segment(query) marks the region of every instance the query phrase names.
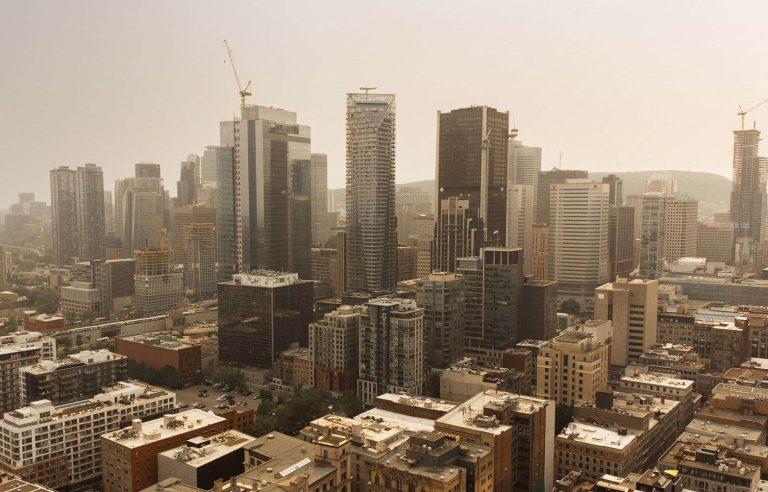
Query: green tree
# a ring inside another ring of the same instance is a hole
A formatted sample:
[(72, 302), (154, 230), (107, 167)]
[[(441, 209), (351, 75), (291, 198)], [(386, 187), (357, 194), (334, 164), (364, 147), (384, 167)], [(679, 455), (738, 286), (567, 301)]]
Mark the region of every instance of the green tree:
[(347, 392), (336, 400), (334, 407), (341, 411), (346, 417), (353, 417), (363, 412), (364, 410), (363, 402), (358, 398), (354, 392)]
[(39, 287), (29, 291), (29, 297), (32, 302), (35, 309), (39, 312), (45, 314), (51, 314), (56, 312), (58, 308), (58, 302), (59, 298), (57, 290), (47, 287)]
[(264, 388), (259, 391), (259, 398), (264, 401), (272, 401), (273, 399), (273, 395), (271, 391), (267, 389)]
[(557, 404), (555, 408), (555, 427), (554, 431), (556, 435), (564, 428), (573, 420), (573, 407), (569, 405), (561, 404)]
[(581, 305), (574, 299), (567, 299), (561, 303), (560, 307), (560, 311), (565, 313), (572, 314), (577, 314), (581, 313)]
[(259, 437), (264, 435), (275, 431), (276, 427), (276, 418), (270, 415), (263, 416), (263, 415), (256, 419), (253, 425), (248, 429), (248, 433), (256, 437)]

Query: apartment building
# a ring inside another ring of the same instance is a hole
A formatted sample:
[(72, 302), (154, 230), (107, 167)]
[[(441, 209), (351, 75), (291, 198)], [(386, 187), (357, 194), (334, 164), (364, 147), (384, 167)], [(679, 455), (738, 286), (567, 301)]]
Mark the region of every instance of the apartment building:
[(326, 313), (323, 319), (309, 325), (310, 373), (310, 386), (339, 394), (356, 390), (358, 369), (358, 343), (363, 306), (343, 306), (330, 313)]
[(666, 374), (648, 372), (640, 367), (628, 367), (620, 380), (619, 389), (623, 391), (650, 395), (672, 399), (680, 402), (680, 431), (690, 421), (701, 402), (701, 396), (693, 390), (694, 381), (676, 378)]
[(0, 337), (0, 414), (21, 407), (21, 385), (18, 371), (23, 367), (35, 364), (42, 360), (52, 360), (56, 354), (56, 343), (54, 339), (37, 332), (20, 331)]

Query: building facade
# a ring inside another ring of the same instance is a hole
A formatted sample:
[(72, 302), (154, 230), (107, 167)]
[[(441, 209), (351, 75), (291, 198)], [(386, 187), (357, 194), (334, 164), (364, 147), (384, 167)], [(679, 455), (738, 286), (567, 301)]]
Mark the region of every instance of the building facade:
[(460, 359), (463, 355), (464, 329), (465, 290), (463, 277), (454, 273), (440, 272), (433, 272), (428, 276), (417, 281), (416, 302), (424, 311), (425, 353), (427, 368), (444, 368), (449, 366)]
[(759, 149), (760, 131), (753, 129), (743, 129), (734, 131), (733, 171), (732, 188), (730, 200), (730, 218), (734, 228), (734, 259), (746, 270), (755, 271), (761, 266), (766, 216), (766, 186), (768, 170), (758, 155)]
[(165, 332), (126, 336), (115, 338), (115, 352), (122, 355), (132, 362), (159, 370), (166, 366), (171, 366), (176, 370), (183, 385), (190, 385), (200, 382), (202, 375), (202, 350), (200, 345), (183, 342)]
[(76, 173), (76, 204), (78, 237), (77, 235), (78, 255), (79, 259), (83, 261), (105, 258), (105, 251), (104, 238), (106, 234), (105, 225), (105, 205), (103, 173), (101, 167), (89, 163), (78, 167)]
[(60, 266), (70, 264), (78, 255), (77, 202), (76, 171), (66, 166), (62, 166), (50, 172), (50, 181), (52, 212), (52, 225), (53, 255), (55, 263)]

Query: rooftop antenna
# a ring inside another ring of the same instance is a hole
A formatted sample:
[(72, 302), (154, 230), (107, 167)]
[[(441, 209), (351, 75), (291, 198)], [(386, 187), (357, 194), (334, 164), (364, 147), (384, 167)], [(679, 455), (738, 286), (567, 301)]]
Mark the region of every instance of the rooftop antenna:
[(559, 156), (558, 169), (562, 169), (562, 151), (559, 151)]
[(369, 90), (370, 91), (377, 89), (377, 87), (360, 87), (360, 90), (364, 92), (367, 96), (369, 94)]

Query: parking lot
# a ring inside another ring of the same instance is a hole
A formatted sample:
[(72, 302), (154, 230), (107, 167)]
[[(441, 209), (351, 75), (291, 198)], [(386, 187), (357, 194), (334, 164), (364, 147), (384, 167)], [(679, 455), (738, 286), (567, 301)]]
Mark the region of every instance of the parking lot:
[[(192, 408), (193, 404), (198, 403), (205, 405), (202, 410), (216, 410), (218, 405), (228, 405), (227, 401), (216, 401), (220, 397), (225, 393), (222, 389), (215, 389), (211, 386), (205, 385), (194, 385), (176, 391), (177, 402), (188, 405), (185, 409)], [(257, 408), (260, 400), (253, 398), (259, 394), (255, 393), (245, 397), (238, 392), (231, 391), (227, 393), (233, 395), (235, 405), (242, 409), (246, 409)], [(204, 397), (198, 396), (198, 392), (202, 389), (208, 390), (208, 395)]]

